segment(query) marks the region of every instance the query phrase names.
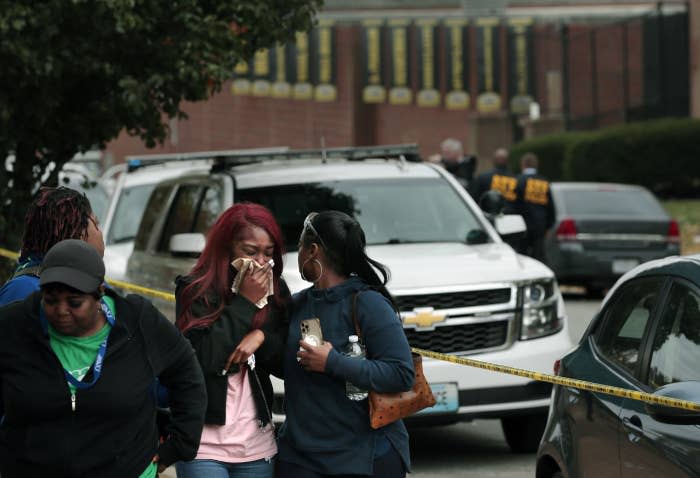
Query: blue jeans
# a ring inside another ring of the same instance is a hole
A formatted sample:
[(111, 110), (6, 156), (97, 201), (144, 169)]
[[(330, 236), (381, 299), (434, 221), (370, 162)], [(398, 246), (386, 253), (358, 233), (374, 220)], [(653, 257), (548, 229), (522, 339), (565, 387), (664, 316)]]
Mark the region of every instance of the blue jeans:
[(176, 466), (177, 478), (274, 478), (275, 458), (273, 457), (269, 459), (262, 459), (250, 462), (230, 463), (207, 459), (184, 462), (177, 462)]

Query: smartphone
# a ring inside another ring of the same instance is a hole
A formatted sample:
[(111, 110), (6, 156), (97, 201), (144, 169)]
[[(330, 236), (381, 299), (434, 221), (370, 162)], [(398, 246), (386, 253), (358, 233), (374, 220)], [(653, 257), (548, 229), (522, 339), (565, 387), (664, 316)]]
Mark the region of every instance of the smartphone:
[(323, 337), (319, 318), (312, 318), (310, 319), (305, 319), (301, 321), (301, 336), (302, 340), (312, 345), (317, 346), (323, 344)]

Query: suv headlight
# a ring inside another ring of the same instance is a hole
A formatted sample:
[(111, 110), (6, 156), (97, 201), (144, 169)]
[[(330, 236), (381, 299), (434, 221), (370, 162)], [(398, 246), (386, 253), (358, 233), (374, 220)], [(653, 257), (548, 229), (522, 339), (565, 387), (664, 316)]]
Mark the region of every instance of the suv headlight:
[(559, 319), (557, 306), (558, 300), (558, 288), (555, 280), (537, 280), (522, 284), (520, 288), (521, 308), (522, 312), (520, 340), (527, 340), (553, 334), (562, 329), (564, 323)]

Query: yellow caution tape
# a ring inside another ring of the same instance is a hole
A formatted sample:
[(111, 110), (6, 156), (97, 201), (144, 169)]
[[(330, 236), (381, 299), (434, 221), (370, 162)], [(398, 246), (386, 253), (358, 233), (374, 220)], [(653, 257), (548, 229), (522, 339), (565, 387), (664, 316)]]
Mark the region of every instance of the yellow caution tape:
[(15, 260), (19, 257), (19, 254), (13, 251), (8, 250), (3, 248), (0, 248), (0, 256), (2, 256), (10, 259)]
[[(439, 353), (417, 348), (412, 348), (413, 352), (429, 358), (483, 369), (491, 371), (515, 375), (538, 381), (548, 382), (553, 384), (642, 401), (670, 407), (694, 411), (700, 411), (700, 404), (685, 400), (676, 399), (610, 386), (597, 384), (592, 382), (562, 377), (501, 365), (495, 364), (453, 355)], [(144, 287), (117, 280), (106, 278), (106, 282), (118, 288), (169, 301), (175, 301), (174, 294)], [(17, 259), (18, 253), (0, 247), (0, 255), (12, 259)]]
[[(149, 296), (163, 299), (168, 301), (175, 302), (175, 294), (144, 287), (132, 284), (115, 279), (105, 278), (105, 280), (108, 284), (121, 289), (138, 293)], [(0, 256), (15, 260), (18, 258), (19, 254), (15, 252), (6, 249), (0, 248)]]
[(132, 291), (138, 293), (149, 296), (164, 299), (164, 300), (174, 302), (175, 300), (175, 294), (148, 288), (132, 284), (118, 280), (107, 278), (104, 280), (111, 285), (121, 289)]
[(533, 380), (547, 382), (562, 386), (580, 389), (657, 404), (670, 407), (696, 411), (700, 411), (700, 404), (691, 401), (669, 398), (648, 393), (635, 391), (618, 387), (602, 385), (586, 381), (545, 374), (507, 366), (495, 364), (453, 355), (444, 354), (412, 347), (413, 352), (422, 356), (467, 366), (529, 378)]

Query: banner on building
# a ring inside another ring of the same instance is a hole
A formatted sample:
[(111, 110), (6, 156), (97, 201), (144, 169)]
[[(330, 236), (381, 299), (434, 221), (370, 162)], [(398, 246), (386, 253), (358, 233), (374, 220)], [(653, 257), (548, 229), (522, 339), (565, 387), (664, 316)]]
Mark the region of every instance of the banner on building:
[(249, 62), (241, 61), (234, 67), (233, 78), (231, 89), (231, 92), (235, 95), (248, 95), (251, 91), (251, 73), (252, 69)]
[(498, 18), (491, 17), (477, 19), (476, 24), (477, 84), (477, 93), (476, 106), (478, 111), (484, 113), (495, 112), (501, 110), (500, 73), (500, 22)]
[(533, 18), (513, 18), (508, 21), (509, 55), (509, 92), (511, 113), (520, 114), (527, 114), (531, 103), (534, 99), (534, 56), (533, 33)]
[(317, 64), (314, 70), (316, 74), (314, 94), (315, 100), (321, 102), (335, 101), (337, 98), (336, 75), (335, 71), (336, 65), (336, 54), (334, 21), (326, 19), (319, 21), (318, 26), (314, 33), (316, 58)]
[(390, 80), (389, 103), (400, 105), (411, 104), (413, 100), (413, 95), (410, 83), (410, 73), (411, 69), (410, 60), (410, 47), (409, 38), (410, 20), (406, 19), (391, 19), (388, 23), (388, 27), (389, 33), (388, 37), (390, 56)]
[(271, 94), (272, 64), (273, 59), (271, 56), (272, 52), (268, 49), (262, 49), (257, 51), (254, 55), (252, 63), (253, 69), (253, 79), (251, 91), (252, 95), (260, 97), (268, 96)]
[(292, 57), (293, 79), (292, 97), (295, 99), (305, 100), (313, 98), (313, 87), (311, 83), (311, 46), (308, 32), (296, 32), (294, 45), (290, 49)]
[(288, 53), (289, 48), (285, 45), (278, 45), (272, 50), (274, 57), (274, 80), (271, 87), (271, 93), (274, 98), (289, 98), (291, 95), (291, 79), (289, 75), (290, 68), (288, 67), (290, 56)]
[(440, 105), (441, 97), (439, 90), (439, 82), (440, 62), (438, 46), (438, 21), (434, 19), (420, 19), (415, 22), (417, 33), (417, 43), (416, 47), (417, 53), (418, 84), (417, 105), (423, 107), (432, 107)]
[(448, 19), (444, 21), (445, 39), (446, 79), (446, 88), (445, 105), (447, 109), (454, 110), (459, 110), (468, 109), (470, 105), (469, 84), (469, 35), (468, 22), (464, 19)]
[(362, 21), (362, 47), (364, 71), (364, 78), (362, 95), (364, 103), (381, 103), (385, 101), (386, 97), (386, 92), (384, 82), (383, 45), (384, 21), (379, 19), (370, 19)]

